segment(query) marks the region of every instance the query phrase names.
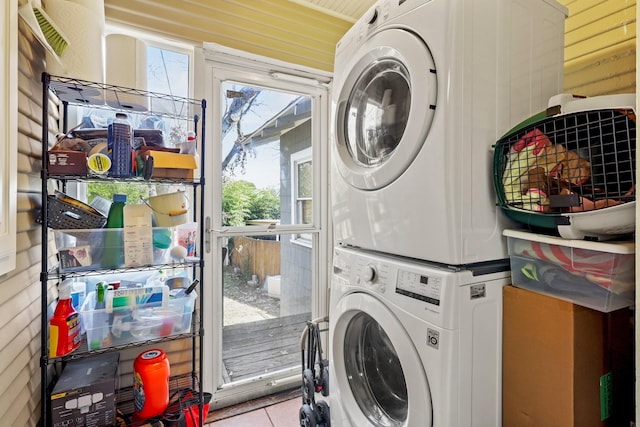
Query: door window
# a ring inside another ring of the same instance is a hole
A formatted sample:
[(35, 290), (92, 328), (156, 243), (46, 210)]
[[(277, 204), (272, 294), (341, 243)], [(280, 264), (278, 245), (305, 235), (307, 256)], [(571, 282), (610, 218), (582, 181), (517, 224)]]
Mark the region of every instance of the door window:
[(213, 311), (204, 314), (206, 326), (212, 337), (205, 364), (211, 367), (214, 399), (222, 405), (273, 393), (281, 389), (300, 385), (300, 336), (308, 321), (326, 313), (326, 273), (327, 234), (323, 227), (328, 213), (319, 209), (327, 204), (322, 184), (326, 178), (326, 131), (328, 108), (328, 87), (320, 83), (325, 77), (319, 75), (314, 79), (271, 71), (272, 65), (260, 62), (267, 70), (258, 69), (255, 57), (245, 60), (240, 53), (228, 62), (225, 55), (207, 53), (205, 90), (212, 102), (211, 150), (205, 153), (205, 161), (212, 166), (205, 171), (210, 199), (204, 201), (205, 222), (210, 221), (210, 249), (205, 269), (211, 268)]
[(344, 342), (344, 359), (346, 373), (352, 393), (362, 412), (375, 426), (402, 426), (406, 420), (408, 412), (408, 396), (404, 373), (398, 355), (389, 338), (379, 323), (366, 313), (362, 312), (352, 318), (346, 330)]
[(384, 162), (393, 152), (398, 145), (405, 131), (411, 103), (411, 95), (409, 83), (409, 76), (406, 68), (396, 60), (390, 59), (375, 62), (363, 73), (356, 83), (350, 95), (347, 103), (344, 132), (348, 151), (356, 164), (367, 167), (374, 167)]

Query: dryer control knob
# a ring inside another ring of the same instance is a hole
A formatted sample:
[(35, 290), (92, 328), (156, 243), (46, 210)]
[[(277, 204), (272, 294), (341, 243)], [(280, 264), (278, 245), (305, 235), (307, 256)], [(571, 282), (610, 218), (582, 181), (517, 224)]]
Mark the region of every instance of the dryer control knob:
[(362, 271), (362, 277), (365, 282), (372, 282), (376, 279), (376, 275), (377, 276), (375, 267), (373, 265), (369, 264), (369, 265), (365, 266)]

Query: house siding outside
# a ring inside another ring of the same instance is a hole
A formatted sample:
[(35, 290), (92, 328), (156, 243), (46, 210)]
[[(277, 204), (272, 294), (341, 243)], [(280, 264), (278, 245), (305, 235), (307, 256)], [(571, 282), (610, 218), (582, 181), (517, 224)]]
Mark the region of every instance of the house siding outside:
[[(311, 310), (312, 286), (312, 252), (311, 248), (292, 242), (289, 235), (281, 235), (281, 310), (280, 315), (284, 316), (307, 312)], [(311, 121), (309, 120), (303, 124), (282, 135), (280, 139), (281, 155), (281, 192), (280, 196), (281, 214), (281, 222), (285, 224), (291, 224), (293, 220), (293, 214), (291, 210), (291, 203), (293, 195), (293, 178), (291, 174), (291, 155), (311, 146)]]

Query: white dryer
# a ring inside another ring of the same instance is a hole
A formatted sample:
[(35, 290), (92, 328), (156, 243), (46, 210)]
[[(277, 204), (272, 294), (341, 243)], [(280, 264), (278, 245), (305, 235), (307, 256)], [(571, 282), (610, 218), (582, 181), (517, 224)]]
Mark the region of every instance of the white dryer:
[(329, 335), (330, 390), (329, 401), (332, 427), (493, 427), (501, 425), (501, 359), (502, 289), (509, 277), (508, 266), (499, 264), (483, 271), (443, 269), (424, 262), (411, 262), (404, 258), (383, 255), (337, 247), (334, 254)]
[(545, 109), (549, 97), (562, 91), (565, 8), (554, 0), (380, 0), (341, 39), (336, 49), (332, 103), (332, 197), (336, 243), (453, 265), (461, 265), (506, 257), (506, 246), (502, 236), (503, 218), (497, 209), (492, 182), (491, 147), (499, 137), (517, 123)]

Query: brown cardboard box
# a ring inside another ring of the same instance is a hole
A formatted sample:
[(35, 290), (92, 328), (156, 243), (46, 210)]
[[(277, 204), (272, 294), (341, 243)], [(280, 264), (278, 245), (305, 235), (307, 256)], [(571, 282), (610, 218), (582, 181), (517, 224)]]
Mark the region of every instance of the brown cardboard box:
[(61, 150), (50, 150), (48, 153), (48, 170), (50, 175), (67, 175), (82, 176), (87, 175), (87, 157), (86, 153), (81, 151)]
[(633, 416), (633, 331), (629, 309), (624, 309), (608, 313), (603, 313), (535, 292), (506, 285), (504, 289), (503, 358), (503, 427), (594, 427), (628, 425)]

